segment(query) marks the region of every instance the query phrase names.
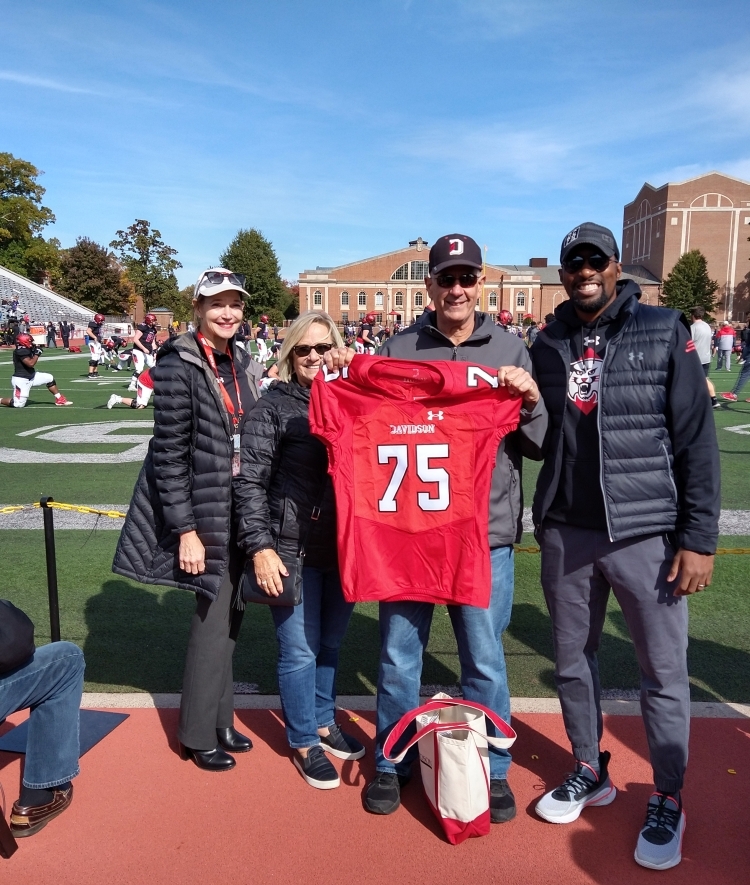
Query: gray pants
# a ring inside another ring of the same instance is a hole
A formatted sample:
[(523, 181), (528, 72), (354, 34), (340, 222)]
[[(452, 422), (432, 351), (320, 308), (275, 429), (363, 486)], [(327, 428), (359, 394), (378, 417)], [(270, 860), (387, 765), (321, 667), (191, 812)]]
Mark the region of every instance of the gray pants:
[(232, 606), (235, 593), (228, 571), (220, 587), (218, 598), (212, 602), (204, 595), (197, 595), (196, 611), (191, 621), (183, 683), (178, 732), (180, 742), (191, 749), (205, 751), (214, 749), (217, 745), (216, 729), (234, 726), (234, 710), (232, 658), (244, 613)]
[(664, 535), (651, 535), (612, 543), (605, 532), (573, 527), (546, 520), (540, 534), (543, 590), (552, 621), (556, 663), (555, 678), (567, 733), (577, 761), (597, 760), (603, 727), (597, 657), (610, 589), (619, 603), (635, 648), (641, 676), (641, 706), (656, 789), (667, 793), (681, 789), (688, 756), (690, 698), (686, 656), (688, 616), (686, 599), (672, 595), (674, 585), (665, 582), (675, 552)]

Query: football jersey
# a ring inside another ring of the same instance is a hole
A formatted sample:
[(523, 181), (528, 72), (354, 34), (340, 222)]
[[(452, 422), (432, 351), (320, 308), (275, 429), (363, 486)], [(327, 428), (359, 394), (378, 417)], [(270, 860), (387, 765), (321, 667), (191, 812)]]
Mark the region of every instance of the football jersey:
[(491, 572), (488, 538), (489, 498), (492, 472), (501, 438), (518, 426), (522, 399), (512, 398), (498, 384), (496, 370), (465, 363), (442, 361), (428, 362), (357, 356), (339, 373), (319, 372), (313, 384), (309, 414), (311, 431), (326, 444), (336, 496), (339, 562), (344, 596), (349, 601), (384, 601), (411, 600), (488, 607), (490, 598)]
[(148, 324), (143, 323), (137, 325), (136, 329), (142, 333), (139, 342), (149, 353), (152, 353), (154, 349), (154, 343), (156, 336), (156, 329)]

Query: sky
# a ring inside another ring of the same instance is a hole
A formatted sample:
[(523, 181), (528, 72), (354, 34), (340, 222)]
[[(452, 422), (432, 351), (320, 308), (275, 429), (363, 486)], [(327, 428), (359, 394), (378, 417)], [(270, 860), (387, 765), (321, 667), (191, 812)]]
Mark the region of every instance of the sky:
[(576, 0), (275, 0), (147, 2), (0, 0), (0, 147), (44, 171), (45, 201), (57, 218), (47, 232), (69, 247), (82, 235), (105, 245), (136, 219), (147, 219), (180, 254), (179, 285), (191, 284), (203, 268), (214, 265), (239, 229), (257, 228), (272, 242), (287, 280), (315, 266), (334, 266), (403, 248), (419, 236), (431, 243), (443, 233), (464, 232), (486, 246), (489, 263), (524, 263), (538, 255), (556, 262), (563, 234), (586, 219), (607, 225), (621, 238), (623, 209), (646, 181), (657, 186), (715, 169), (750, 181), (750, 19), (746, 0)]

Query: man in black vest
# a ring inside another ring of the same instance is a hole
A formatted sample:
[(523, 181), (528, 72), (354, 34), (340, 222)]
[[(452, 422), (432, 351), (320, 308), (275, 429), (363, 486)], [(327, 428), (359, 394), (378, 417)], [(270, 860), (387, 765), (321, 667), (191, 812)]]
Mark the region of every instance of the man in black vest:
[(556, 662), (555, 677), (567, 733), (575, 756), (576, 770), (537, 803), (536, 813), (554, 823), (572, 823), (586, 806), (608, 805), (617, 795), (608, 773), (609, 753), (601, 751), (602, 721), (597, 655), (610, 589), (618, 600), (634, 645), (641, 673), (641, 705), (655, 784), (634, 856), (640, 865), (662, 870), (679, 864), (685, 822), (680, 795), (688, 753), (690, 696), (687, 667), (687, 595), (703, 590), (711, 582), (720, 508), (718, 445), (703, 371), (685, 320), (681, 312), (639, 304), (640, 289), (632, 280), (622, 281), (618, 247), (611, 230), (586, 222), (569, 233), (562, 242), (560, 279), (570, 299), (557, 307), (554, 321), (540, 331), (530, 353), (552, 425), (534, 499), (534, 520), (542, 554), (542, 584), (553, 627)]

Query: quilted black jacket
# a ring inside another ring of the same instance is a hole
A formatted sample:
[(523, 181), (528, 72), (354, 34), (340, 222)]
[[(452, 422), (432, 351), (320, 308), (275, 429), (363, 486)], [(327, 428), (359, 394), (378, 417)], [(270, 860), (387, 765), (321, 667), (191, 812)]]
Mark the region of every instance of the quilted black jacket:
[[(242, 459), (240, 476), (236, 478), (234, 487), (238, 546), (249, 555), (264, 548), (275, 548), (282, 559), (295, 557), (300, 547), (300, 541), (304, 542), (305, 565), (322, 569), (335, 568), (337, 564), (335, 499), (331, 480), (327, 473), (328, 461), (325, 446), (310, 433), (308, 416), (310, 391), (293, 380), (288, 383), (279, 382), (263, 397), (246, 421), (242, 433)], [(310, 520), (316, 505), (321, 511), (318, 520)]]
[[(154, 432), (146, 459), (137, 481), (112, 566), (114, 572), (147, 584), (156, 584), (194, 590), (214, 600), (229, 563), (232, 498), (231, 484), (232, 426), (216, 377), (206, 362), (193, 335), (185, 334), (162, 346), (152, 375), (154, 383)], [(206, 571), (201, 575), (192, 575), (180, 570), (178, 560), (179, 534), (195, 529), (206, 550)], [(258, 382), (263, 370), (242, 349), (234, 348), (236, 371), (244, 370), (254, 399), (259, 397)]]

